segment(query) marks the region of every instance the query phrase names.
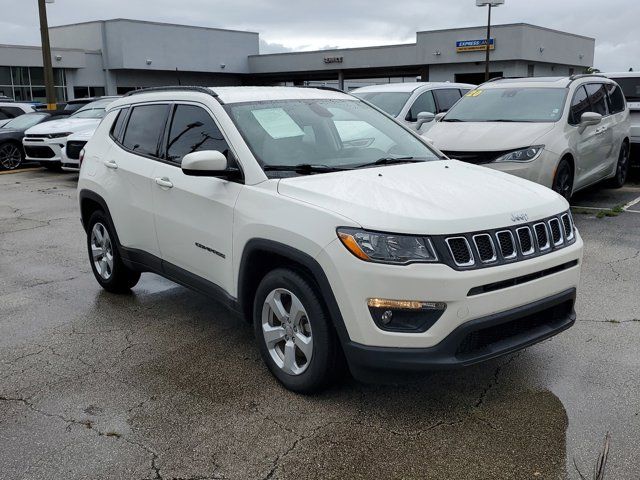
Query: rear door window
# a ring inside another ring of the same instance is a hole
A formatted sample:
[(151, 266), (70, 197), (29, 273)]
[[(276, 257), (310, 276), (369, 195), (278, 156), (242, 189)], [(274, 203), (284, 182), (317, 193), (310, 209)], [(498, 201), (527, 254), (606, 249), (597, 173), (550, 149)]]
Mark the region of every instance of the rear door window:
[(599, 114), (603, 116), (608, 115), (607, 100), (607, 93), (605, 85), (600, 83), (601, 84), (587, 84), (586, 88), (589, 98), (591, 105), (591, 111)]
[(608, 84), (606, 85), (608, 92), (608, 105), (610, 113), (613, 114), (621, 112), (625, 110), (625, 101), (624, 96), (621, 89), (618, 85), (612, 84)]
[(438, 108), (438, 113), (447, 112), (461, 97), (460, 90), (456, 89), (440, 89), (432, 91), (435, 96)]
[(410, 122), (416, 122), (418, 114), (423, 112), (436, 113), (436, 107), (433, 95), (431, 91), (427, 91), (420, 95), (414, 102), (407, 114), (406, 120)]
[(165, 127), (167, 114), (169, 109), (168, 105), (155, 104), (153, 105), (147, 105), (137, 106), (132, 109), (123, 139), (122, 143), (124, 147), (135, 153), (147, 156), (158, 157), (160, 139)]
[(575, 125), (579, 124), (582, 116), (585, 112), (589, 112), (591, 109), (588, 96), (584, 86), (580, 86), (580, 87), (576, 89), (571, 105), (570, 116), (569, 120), (571, 124)]

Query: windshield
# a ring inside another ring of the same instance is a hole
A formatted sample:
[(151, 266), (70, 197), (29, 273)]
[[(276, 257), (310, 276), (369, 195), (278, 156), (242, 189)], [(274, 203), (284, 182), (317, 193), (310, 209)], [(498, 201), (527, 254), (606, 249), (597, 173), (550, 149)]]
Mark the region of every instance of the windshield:
[(115, 100), (112, 98), (108, 99), (100, 100), (87, 104), (80, 109), (71, 115), (71, 118), (93, 118), (100, 119), (104, 117), (106, 113), (106, 107), (111, 104)]
[(302, 165), (338, 169), (364, 167), (379, 161), (383, 163), (394, 163), (398, 161), (422, 161), (440, 159), (428, 146), (394, 121), (359, 100), (341, 100), (319, 99), (315, 100), (292, 100), (230, 104), (225, 107), (245, 140), (259, 162), (266, 171)]
[(354, 92), (353, 95), (357, 97), (365, 100), (373, 104), (390, 115), (396, 117), (400, 112), (410, 96), (410, 93), (392, 92)]
[(556, 122), (562, 117), (567, 90), (563, 88), (530, 88), (492, 88), (472, 90), (454, 105), (442, 121), (449, 122), (454, 121), (475, 122)]
[(33, 114), (25, 114), (15, 118), (11, 120), (3, 126), (3, 128), (10, 129), (25, 130), (41, 122), (44, 118), (48, 116), (47, 114), (39, 114), (35, 113)]
[(615, 81), (620, 85), (627, 100), (633, 102), (640, 101), (640, 77), (635, 78), (611, 78)]

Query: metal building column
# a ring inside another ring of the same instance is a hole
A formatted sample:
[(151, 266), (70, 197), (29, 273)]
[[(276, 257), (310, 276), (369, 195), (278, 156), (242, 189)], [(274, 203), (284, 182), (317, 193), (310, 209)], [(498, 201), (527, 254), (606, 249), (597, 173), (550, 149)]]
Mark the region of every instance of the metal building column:
[(338, 73), (338, 88), (343, 91), (345, 90), (344, 77), (344, 72), (341, 70), (339, 70)]

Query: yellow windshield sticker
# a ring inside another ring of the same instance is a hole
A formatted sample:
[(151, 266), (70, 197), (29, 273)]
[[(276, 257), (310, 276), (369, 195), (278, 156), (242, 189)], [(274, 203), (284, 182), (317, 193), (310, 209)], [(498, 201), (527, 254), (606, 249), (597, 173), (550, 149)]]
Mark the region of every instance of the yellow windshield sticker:
[(477, 90), (472, 90), (468, 92), (465, 96), (470, 97), (476, 97), (482, 94), (483, 92), (482, 90), (476, 89)]

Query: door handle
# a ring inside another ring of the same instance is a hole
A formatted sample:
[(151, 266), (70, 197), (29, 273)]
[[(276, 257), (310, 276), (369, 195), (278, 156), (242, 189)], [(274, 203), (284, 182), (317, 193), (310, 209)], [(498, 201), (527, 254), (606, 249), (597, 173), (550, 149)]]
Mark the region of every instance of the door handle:
[(113, 160), (106, 160), (102, 163), (108, 168), (116, 170), (118, 167), (117, 163)]
[(173, 187), (173, 183), (167, 177), (163, 177), (161, 178), (159, 177), (154, 179), (156, 184), (162, 187), (167, 188), (171, 188)]

